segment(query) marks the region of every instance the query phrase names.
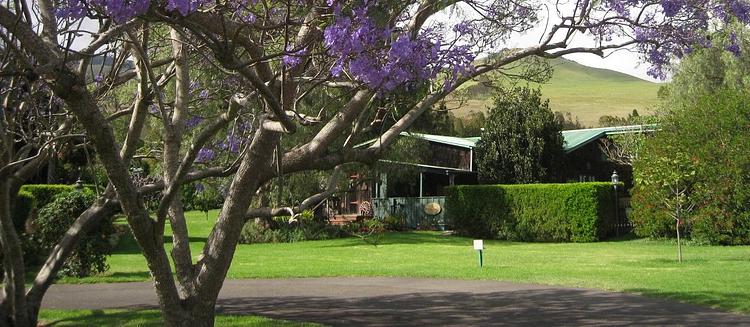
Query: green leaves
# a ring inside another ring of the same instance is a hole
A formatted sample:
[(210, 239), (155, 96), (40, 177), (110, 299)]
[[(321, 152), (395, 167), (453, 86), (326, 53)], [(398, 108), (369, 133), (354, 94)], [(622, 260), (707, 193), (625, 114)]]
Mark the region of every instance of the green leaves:
[(750, 219), (746, 213), (750, 208), (750, 192), (747, 186), (750, 181), (750, 114), (750, 95), (732, 90), (712, 89), (708, 90), (697, 90), (688, 97), (672, 101), (673, 106), (660, 125), (661, 130), (651, 137), (647, 138), (640, 156), (634, 163), (635, 185), (632, 202), (635, 213), (631, 216), (637, 235), (655, 237), (673, 237), (675, 232), (674, 219), (684, 220), (686, 233), (698, 242), (717, 244), (750, 244)]
[(459, 233), (475, 237), (502, 239), (521, 241), (591, 242), (603, 239), (613, 226), (615, 217), (613, 188), (611, 183), (572, 183), (568, 184), (500, 185), (456, 186), (447, 188), (446, 206), (448, 218)]
[(550, 109), (547, 100), (542, 100), (540, 91), (526, 87), (498, 92), (494, 107), (490, 109), (488, 119), (476, 148), (477, 162), (480, 180), (484, 183), (530, 183), (556, 181), (555, 173), (561, 170), (564, 156), (561, 128)]

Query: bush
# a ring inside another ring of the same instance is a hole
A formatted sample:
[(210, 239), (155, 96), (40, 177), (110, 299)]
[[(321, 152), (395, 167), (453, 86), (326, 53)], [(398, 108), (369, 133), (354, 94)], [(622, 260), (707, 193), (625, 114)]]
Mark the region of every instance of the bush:
[(274, 217), (272, 223), (252, 220), (247, 222), (243, 227), (240, 239), (240, 243), (250, 244), (255, 243), (289, 243), (303, 241), (332, 239), (345, 237), (349, 235), (339, 227), (331, 225), (326, 221), (316, 220), (312, 211), (305, 211), (291, 219), (291, 217)]
[(23, 185), (20, 190), (22, 192), (27, 192), (31, 194), (35, 199), (37, 208), (41, 208), (45, 206), (54, 200), (57, 195), (69, 192), (75, 190), (74, 186), (69, 185), (57, 184), (29, 184), (27, 185)]
[(661, 121), (660, 130), (646, 140), (633, 166), (635, 185), (632, 198), (634, 231), (637, 235), (647, 237), (676, 237), (676, 220), (672, 216), (679, 214), (682, 235), (691, 238), (695, 243), (706, 244), (735, 245), (750, 244), (750, 179), (750, 131), (747, 127), (750, 121), (750, 95), (743, 92), (721, 91), (712, 94), (697, 96), (687, 103), (677, 103)]
[(26, 191), (19, 191), (12, 209), (12, 217), (15, 229), (19, 235), (25, 232), (25, 226), (28, 219), (32, 211), (36, 206), (36, 200), (30, 192)]
[[(36, 231), (31, 236), (40, 250), (44, 253), (48, 253), (52, 248), (63, 236), (67, 230), (81, 213), (87, 209), (95, 200), (95, 195), (91, 192), (86, 190), (69, 192), (56, 196), (54, 200), (39, 210), (38, 218), (34, 221)], [(106, 263), (106, 256), (110, 254), (111, 250), (109, 239), (114, 232), (112, 221), (104, 221), (80, 238), (77, 248), (66, 261), (59, 275), (82, 277), (106, 271), (108, 267)]]
[(458, 233), (472, 237), (501, 239), (519, 241), (555, 241), (591, 242), (603, 239), (613, 228), (615, 220), (613, 186), (609, 183), (572, 183), (568, 184), (491, 185), (467, 186), (454, 186), (446, 188), (446, 216)]
[[(27, 221), (33, 217), (31, 217), (36, 207), (36, 201), (31, 193), (20, 190), (12, 207), (11, 217), (16, 231), (18, 235), (23, 255), (24, 264), (27, 269), (40, 263), (39, 254), (37, 248), (33, 242), (28, 239), (26, 228)], [(2, 253), (0, 253), (0, 267), (2, 267)]]
[(385, 229), (391, 231), (402, 231), (406, 230), (406, 223), (404, 218), (400, 216), (388, 215), (383, 218), (383, 222), (384, 226)]
[(653, 238), (667, 238), (674, 237), (675, 233), (675, 221), (670, 215), (669, 211), (664, 209), (661, 200), (667, 197), (661, 189), (645, 187), (637, 183), (631, 191), (631, 204), (633, 211), (629, 218), (633, 225), (633, 231), (637, 236)]
[(213, 185), (205, 183), (193, 183), (182, 186), (182, 199), (185, 210), (195, 210), (202, 211), (206, 213), (210, 210), (215, 209), (220, 209), (224, 203), (224, 198), (218, 188)]
[(386, 230), (386, 226), (384, 222), (378, 219), (368, 219), (360, 222), (353, 222), (345, 226), (345, 230), (350, 234), (359, 238), (366, 243), (376, 246), (380, 243)]

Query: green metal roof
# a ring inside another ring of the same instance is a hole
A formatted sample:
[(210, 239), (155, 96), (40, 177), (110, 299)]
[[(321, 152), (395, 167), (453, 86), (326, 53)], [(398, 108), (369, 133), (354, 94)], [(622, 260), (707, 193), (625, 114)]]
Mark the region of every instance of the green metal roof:
[[(410, 132), (401, 132), (399, 136), (403, 136), (417, 138), (437, 143), (450, 145), (467, 148), (473, 148), (480, 137), (470, 138), (466, 138), (449, 136), (418, 133)], [(355, 145), (355, 148), (357, 148), (372, 144), (377, 140), (373, 139), (367, 141), (360, 144)]]
[[(422, 139), (433, 142), (438, 143), (452, 145), (467, 148), (473, 148), (477, 142), (465, 138), (449, 136), (415, 133), (403, 132), (399, 135), (404, 136), (409, 136)], [(480, 138), (476, 138), (477, 140)]]
[[(641, 131), (646, 132), (655, 131), (656, 125), (652, 124), (650, 125), (637, 125), (583, 129), (562, 131), (562, 135), (564, 139), (564, 152), (569, 153), (581, 147), (606, 135), (610, 135)], [(465, 137), (467, 138), (448, 136), (427, 134), (406, 132), (401, 132), (400, 136), (414, 137), (437, 143), (445, 144), (467, 148), (474, 148), (481, 137)], [(355, 146), (360, 147), (374, 143), (374, 139)]]
[(466, 137), (465, 139), (470, 141), (474, 143), (475, 146), (476, 144), (481, 138), (482, 137), (480, 137)]
[(606, 135), (612, 135), (639, 131), (644, 132), (655, 130), (656, 126), (652, 124), (653, 125), (633, 125), (627, 126), (607, 127), (587, 129), (583, 129), (563, 131), (562, 135), (564, 139), (564, 152), (569, 153), (581, 147)]

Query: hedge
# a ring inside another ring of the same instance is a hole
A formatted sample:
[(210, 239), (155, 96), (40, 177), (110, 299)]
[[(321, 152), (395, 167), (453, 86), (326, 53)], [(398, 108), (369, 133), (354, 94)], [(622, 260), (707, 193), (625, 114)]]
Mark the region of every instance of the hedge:
[(591, 242), (604, 239), (613, 228), (615, 221), (615, 205), (612, 183), (594, 183), (542, 184), (456, 186), (446, 187), (446, 217), (459, 234), (473, 237), (501, 239), (517, 241), (571, 242)]
[[(35, 221), (37, 230), (31, 236), (40, 253), (48, 254), (64, 235), (80, 214), (84, 212), (96, 200), (96, 195), (90, 190), (86, 189), (56, 196), (53, 201), (41, 208)], [(59, 272), (59, 275), (82, 277), (107, 271), (106, 257), (111, 253), (112, 248), (109, 242), (110, 236), (115, 233), (111, 220), (103, 220), (84, 234), (80, 235), (76, 248), (65, 261), (64, 265)]]
[(19, 234), (25, 232), (25, 226), (31, 212), (36, 206), (36, 201), (34, 196), (30, 192), (24, 191), (19, 191), (18, 193), (12, 209), (12, 219), (16, 230)]
[(69, 192), (75, 190), (74, 186), (61, 184), (29, 184), (21, 186), (20, 192), (26, 192), (30, 193), (35, 199), (37, 208), (41, 208), (45, 206), (49, 203), (53, 201), (56, 195)]

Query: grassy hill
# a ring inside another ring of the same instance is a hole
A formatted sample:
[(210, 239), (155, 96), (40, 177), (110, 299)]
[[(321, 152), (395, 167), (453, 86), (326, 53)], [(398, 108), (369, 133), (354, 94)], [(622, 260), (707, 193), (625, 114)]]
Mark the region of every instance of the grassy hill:
[[(610, 70), (590, 67), (565, 59), (554, 59), (549, 62), (554, 70), (551, 80), (541, 86), (543, 97), (550, 99), (550, 106), (553, 111), (569, 112), (586, 126), (597, 126), (599, 117), (603, 115), (624, 116), (636, 109), (641, 113), (648, 113), (650, 108), (658, 103), (657, 95), (660, 85), (622, 73)], [(473, 111), (486, 111), (486, 107), (492, 104), (492, 91), (473, 81), (463, 87), (470, 89), (473, 95), (468, 102), (452, 110), (456, 117), (465, 117)]]

